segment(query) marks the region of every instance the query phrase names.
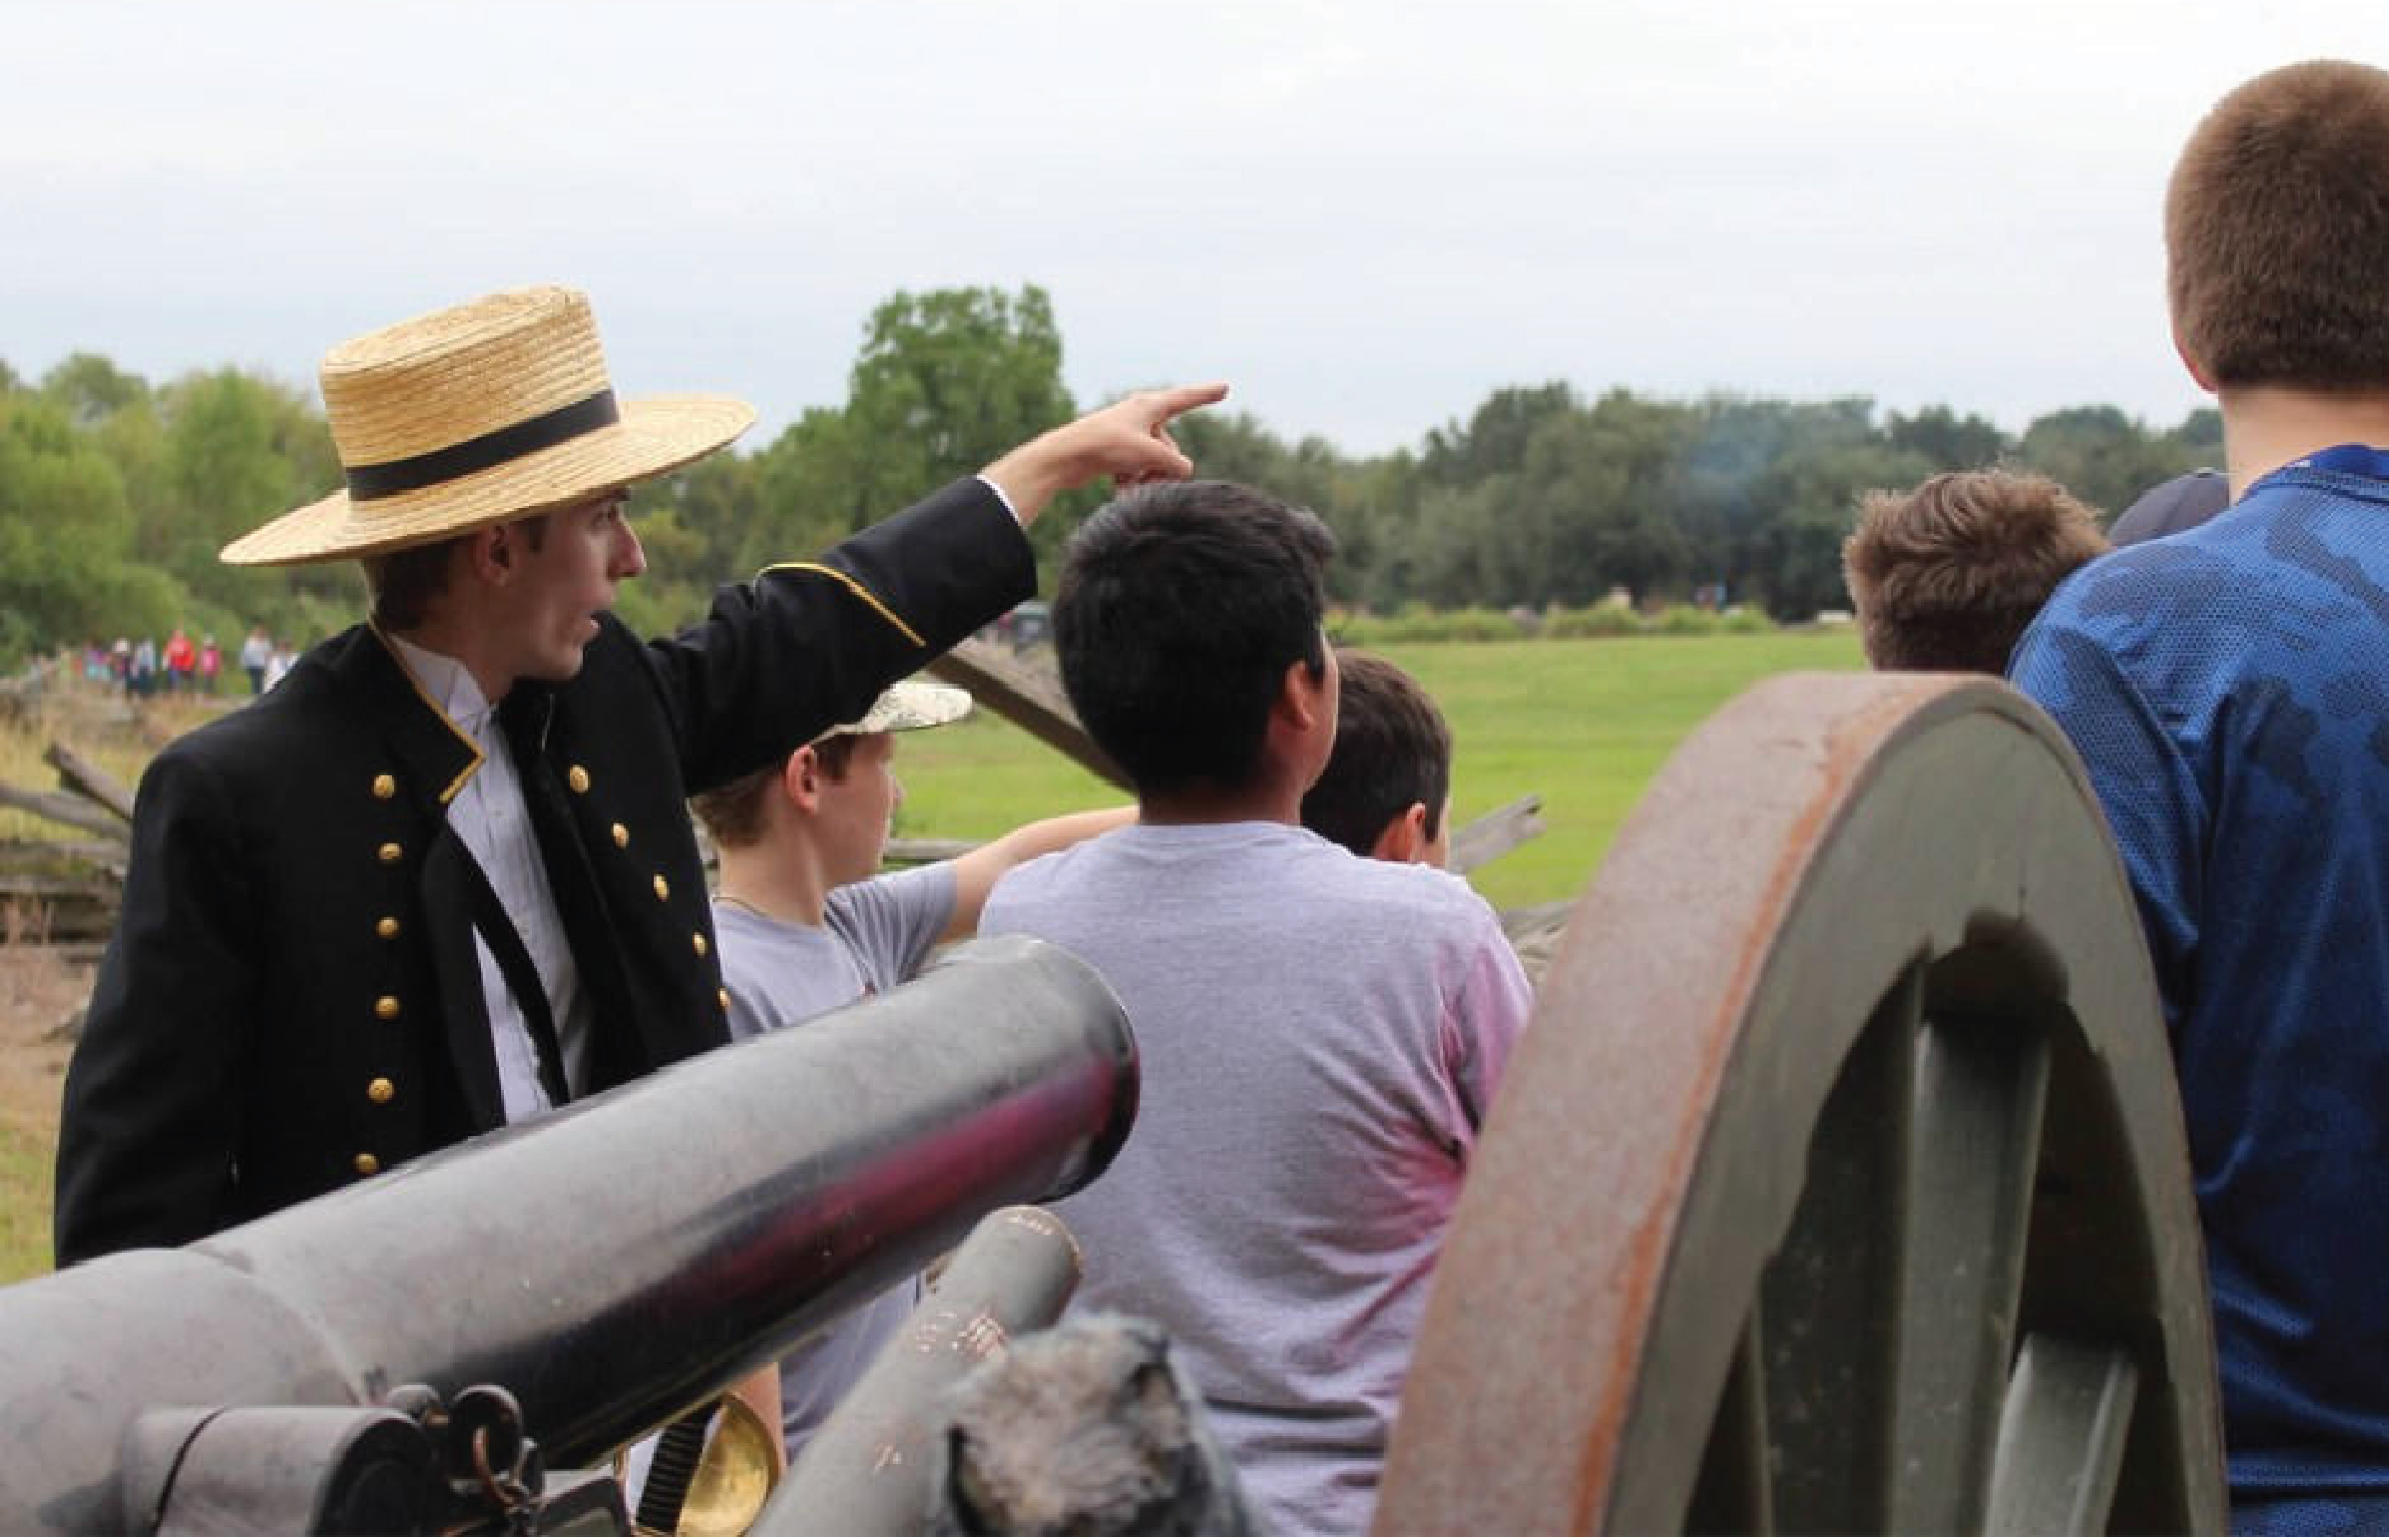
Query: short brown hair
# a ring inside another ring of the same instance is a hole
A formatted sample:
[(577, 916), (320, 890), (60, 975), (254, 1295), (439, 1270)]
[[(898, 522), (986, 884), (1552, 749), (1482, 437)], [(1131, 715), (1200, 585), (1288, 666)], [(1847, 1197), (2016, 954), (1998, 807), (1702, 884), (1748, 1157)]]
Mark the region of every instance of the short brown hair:
[(1337, 650), (1340, 674), (1338, 727), (1329, 763), (1302, 800), (1300, 814), (1303, 825), (1363, 857), (1370, 856), (1386, 825), (1414, 803), (1423, 803), (1427, 812), (1424, 833), (1430, 841), (1438, 835), (1450, 790), (1452, 742), (1447, 723), (1432, 699), (1412, 677), (1384, 658), (1348, 649)]
[(1858, 526), (1844, 544), (1844, 566), (1870, 662), (1878, 668), (1970, 670), (2002, 675), (2013, 645), (2063, 577), (2109, 548), (2092, 510), (2046, 477), (1993, 469), (1935, 475), (1908, 493), (1874, 490), (1862, 497)]
[(2173, 172), (2165, 205), (2169, 300), (2176, 328), (2192, 365), (2217, 387), (2275, 384), (2319, 389), (2365, 389), (2389, 387), (2389, 72), (2348, 62), (2322, 60), (2280, 68), (2247, 82), (2222, 98), (2192, 133)]
[[(718, 847), (746, 848), (761, 839), (768, 788), (778, 781), (787, 763), (785, 757), (722, 785), (698, 793), (691, 798), (690, 807)], [(817, 762), (829, 779), (842, 782), (848, 773), (858, 735), (837, 734), (811, 744)]]
[[(431, 603), (448, 589), (454, 557), (470, 535), (460, 535), (361, 558), (371, 597), (371, 616), (384, 630), (403, 631), (420, 625), (428, 617)], [(517, 520), (529, 547), (535, 553), (543, 548), (548, 515), (541, 513)]]

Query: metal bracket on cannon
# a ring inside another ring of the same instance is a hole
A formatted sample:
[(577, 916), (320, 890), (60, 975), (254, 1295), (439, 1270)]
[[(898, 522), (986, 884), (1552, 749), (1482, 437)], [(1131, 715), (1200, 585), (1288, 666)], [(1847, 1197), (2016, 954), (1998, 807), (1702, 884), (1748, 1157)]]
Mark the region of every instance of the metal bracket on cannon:
[(122, 1507), (137, 1532), (173, 1534), (628, 1534), (619, 1486), (595, 1472), (550, 1480), (514, 1396), (497, 1386), (470, 1386), (447, 1404), (428, 1386), (410, 1385), (394, 1392), (383, 1406), (304, 1406), (160, 1408), (137, 1416), (126, 1432), (120, 1467)]

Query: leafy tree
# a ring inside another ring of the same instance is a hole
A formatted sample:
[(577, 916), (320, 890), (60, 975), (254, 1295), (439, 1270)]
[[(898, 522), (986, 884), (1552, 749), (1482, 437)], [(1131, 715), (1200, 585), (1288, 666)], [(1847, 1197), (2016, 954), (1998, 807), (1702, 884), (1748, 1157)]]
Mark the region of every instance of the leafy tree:
[(1974, 414), (1960, 419), (1947, 405), (1933, 405), (1911, 416), (1891, 415), (1885, 426), (1885, 435), (1892, 448), (1915, 453), (1939, 471), (1975, 470), (1997, 465), (2012, 449), (2009, 439), (1997, 426)]
[(149, 398), (149, 387), (139, 376), (120, 371), (102, 355), (78, 351), (59, 363), (44, 377), (43, 392), (67, 408), (77, 425), (91, 425)]
[(2084, 502), (2111, 515), (2119, 511), (2149, 487), (2202, 465), (2201, 451), (2173, 438), (2152, 435), (2142, 425), (2111, 405), (2069, 408), (2037, 418), (2027, 428), (2018, 447), (2015, 459), (2020, 465), (2050, 477)]
[(143, 570), (134, 562), (130, 543), (133, 523), (121, 481), (105, 455), (76, 431), (66, 407), (42, 395), (18, 391), (0, 398), (0, 652), (10, 668), (21, 663), (30, 645), (52, 646), (122, 631), (162, 628), (181, 594), (166, 575)]
[(846, 414), (853, 443), (869, 449), (849, 459), (858, 497), (847, 527), (853, 529), (906, 503), (954, 477), (971, 474), (1021, 441), (1075, 414), (1061, 377), (1062, 343), (1045, 291), (1028, 285), (1016, 296), (993, 288), (963, 288), (897, 294), (875, 310), (851, 375)]
[(1565, 382), (1554, 381), (1538, 387), (1499, 388), (1476, 410), (1464, 428), (1455, 425), (1428, 433), (1420, 472), (1431, 483), (1463, 486), (1521, 466), (1528, 443), (1538, 427), (1548, 419), (1579, 410), (1575, 389)]

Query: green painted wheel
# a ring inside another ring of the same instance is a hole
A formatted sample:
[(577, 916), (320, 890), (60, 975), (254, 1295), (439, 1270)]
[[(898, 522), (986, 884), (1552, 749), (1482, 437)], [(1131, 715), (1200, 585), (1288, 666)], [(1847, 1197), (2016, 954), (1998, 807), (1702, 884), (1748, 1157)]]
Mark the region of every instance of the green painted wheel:
[(2215, 1533), (2225, 1521), (2217, 1396), (2202, 1254), (2172, 1066), (2129, 888), (2077, 761), (2051, 722), (1999, 682), (1947, 676), (1808, 676), (1762, 683), (1705, 723), (1663, 770), (1579, 905), (1488, 1126), (1439, 1272), (1394, 1437), (1377, 1521), (1383, 1533)]

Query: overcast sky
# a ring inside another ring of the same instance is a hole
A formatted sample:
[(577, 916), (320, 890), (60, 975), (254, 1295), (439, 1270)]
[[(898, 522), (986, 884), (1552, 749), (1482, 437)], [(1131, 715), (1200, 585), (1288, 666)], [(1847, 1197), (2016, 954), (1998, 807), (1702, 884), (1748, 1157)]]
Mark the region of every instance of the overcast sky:
[(338, 339), (494, 287), (562, 281), (591, 291), (620, 388), (729, 390), (762, 408), (765, 437), (809, 406), (838, 403), (868, 311), (897, 288), (1040, 283), (1054, 299), (1070, 387), (1084, 402), (1138, 384), (1220, 376), (1273, 430), (1380, 452), (1469, 413), (1493, 387), (1554, 380), (1677, 398), (1717, 388), (1807, 398), (1862, 393), (1900, 411), (1939, 401), (2016, 428), (2048, 409), (2103, 401), (2165, 426), (2200, 403), (2168, 348), (2162, 299), (2161, 188), (2181, 139), (2217, 95), (2260, 69), (2324, 53), (2389, 64), (2389, 4), (1915, 0), (1888, 4), (1192, 3), (431, 5), (75, 4), (0, 5), (0, 358), (29, 377), (85, 349), (154, 379), (229, 363), (311, 387), (322, 351)]

